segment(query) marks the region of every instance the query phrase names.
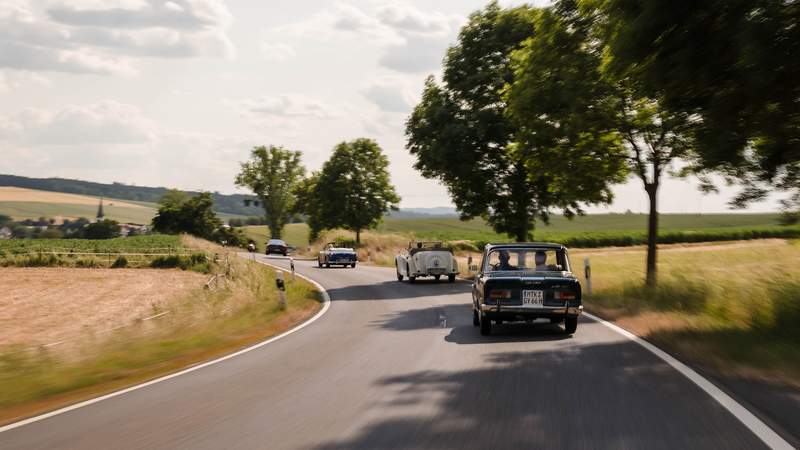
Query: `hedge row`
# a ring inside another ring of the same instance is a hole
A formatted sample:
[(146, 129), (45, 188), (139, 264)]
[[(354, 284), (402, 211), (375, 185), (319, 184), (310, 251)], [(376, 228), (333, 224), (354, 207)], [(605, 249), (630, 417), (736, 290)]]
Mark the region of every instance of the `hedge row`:
[[(778, 238), (782, 239), (800, 239), (800, 227), (764, 227), (747, 229), (737, 228), (723, 228), (689, 231), (667, 231), (659, 233), (657, 243), (662, 244), (694, 243)], [(542, 233), (537, 236), (536, 241), (561, 243), (568, 247), (577, 248), (626, 247), (628, 246), (647, 245), (647, 232), (590, 232), (588, 233)], [(474, 241), (474, 249), (481, 249), (485, 246), (486, 242)], [(465, 250), (472, 250), (462, 247), (471, 247), (459, 242), (459, 247)]]

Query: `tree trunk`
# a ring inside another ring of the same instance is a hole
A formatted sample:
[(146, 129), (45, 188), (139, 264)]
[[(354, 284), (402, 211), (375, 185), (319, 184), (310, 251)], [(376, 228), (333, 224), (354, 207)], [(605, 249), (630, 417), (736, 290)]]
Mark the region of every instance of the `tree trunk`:
[(360, 244), (360, 229), (356, 229), (356, 243), (359, 244)]
[(275, 220), (268, 218), (268, 225), (270, 233), (271, 239), (281, 239), (282, 233), (282, 228), (278, 220)]
[(651, 184), (645, 188), (648, 194), (649, 202), (648, 233), (647, 252), (646, 277), (646, 283), (648, 287), (655, 287), (657, 283), (657, 248), (658, 226), (658, 213), (657, 202), (658, 184)]

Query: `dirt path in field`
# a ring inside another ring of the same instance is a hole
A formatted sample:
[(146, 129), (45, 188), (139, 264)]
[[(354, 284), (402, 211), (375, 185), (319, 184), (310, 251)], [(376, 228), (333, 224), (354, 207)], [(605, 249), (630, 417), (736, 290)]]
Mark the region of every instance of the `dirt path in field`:
[(206, 277), (198, 273), (175, 270), (124, 269), (0, 268), (0, 347), (18, 345), (29, 347), (78, 338), (89, 333), (101, 332), (132, 323), (136, 320), (153, 315), (160, 309), (191, 291), (203, 285)]

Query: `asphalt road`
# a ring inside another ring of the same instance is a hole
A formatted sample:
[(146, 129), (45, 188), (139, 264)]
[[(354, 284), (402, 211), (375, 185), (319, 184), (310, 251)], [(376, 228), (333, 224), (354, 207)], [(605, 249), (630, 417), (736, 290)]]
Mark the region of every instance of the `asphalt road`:
[(471, 322), (469, 284), (397, 283), (393, 270), (361, 266), (356, 269), (319, 269), (297, 261), (298, 270), (325, 286), (333, 300), (330, 310), (312, 325), (269, 345), (206, 368), (0, 434), (0, 449), (119, 449), (126, 448), (173, 449), (187, 448), (232, 449), (436, 448), (447, 449), (531, 448), (762, 449), (765, 445), (725, 409), (678, 372), (641, 347), (599, 323), (583, 318), (575, 335), (567, 338), (552, 324), (498, 327), (498, 335), (482, 338)]

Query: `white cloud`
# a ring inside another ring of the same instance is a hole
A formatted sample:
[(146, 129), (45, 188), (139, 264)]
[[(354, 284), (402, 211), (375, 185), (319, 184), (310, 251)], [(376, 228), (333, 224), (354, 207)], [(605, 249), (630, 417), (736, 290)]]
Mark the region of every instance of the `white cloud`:
[(252, 99), (244, 100), (239, 103), (246, 113), (256, 117), (261, 116), (295, 118), (333, 119), (341, 116), (340, 112), (334, 108), (320, 101), (300, 95), (283, 95), (279, 96), (266, 96), (256, 99)]
[(0, 67), (25, 70), (104, 74), (132, 74), (136, 72), (132, 58), (141, 57), (179, 58), (202, 57), (233, 58), (235, 48), (225, 33), (233, 18), (222, 0), (164, 0), (100, 2), (50, 1), (45, 8), (47, 14), (38, 14), (38, 10), (31, 7), (31, 3), (21, 0), (7, 0), (0, 7)]
[(290, 59), (296, 56), (296, 52), (292, 46), (284, 43), (275, 43), (263, 42), (261, 46), (261, 51), (266, 60), (274, 62), (282, 62)]
[(225, 137), (203, 133), (189, 133), (165, 129), (147, 117), (136, 107), (111, 101), (102, 101), (97, 103), (71, 106), (58, 110), (27, 108), (12, 115), (0, 116), (0, 153), (6, 157), (0, 159), (0, 173), (12, 173), (31, 176), (61, 176), (109, 182), (114, 181), (134, 182), (140, 185), (167, 185), (180, 188), (230, 190), (231, 180), (237, 169), (238, 161), (246, 159), (248, 150), (257, 143), (245, 138)]
[(29, 86), (33, 86), (46, 87), (52, 84), (48, 78), (42, 76), (32, 72), (18, 71), (0, 71), (0, 94), (23, 88)]
[(18, 146), (31, 147), (60, 146), (76, 146), (88, 144), (135, 144), (153, 141), (158, 135), (156, 127), (153, 122), (145, 118), (136, 107), (111, 101), (102, 101), (94, 104), (67, 107), (57, 111), (28, 108), (14, 115), (0, 118), (0, 130), (4, 130), (0, 135), (6, 141)]
[(379, 9), (376, 14), (377, 18), (384, 24), (393, 28), (401, 32), (443, 36), (447, 35), (452, 31), (454, 18), (435, 11), (425, 12), (407, 4), (396, 4), (385, 6)]
[(81, 27), (85, 26), (139, 29), (158, 27), (173, 29), (193, 31), (200, 29), (222, 27), (227, 26), (233, 18), (222, 0), (174, 0), (170, 1), (156, 0), (148, 0), (133, 7), (76, 7), (66, 0), (59, 5), (52, 5), (47, 11), (49, 17), (57, 22), (68, 25)]
[(385, 48), (385, 52), (379, 63), (383, 66), (392, 70), (407, 73), (419, 73), (438, 69), (441, 65), (442, 56), (450, 43), (455, 40), (456, 34), (464, 20), (462, 16), (448, 15), (435, 11), (423, 10), (409, 4), (400, 2), (369, 9), (362, 9), (350, 3), (338, 2), (330, 8), (321, 11), (307, 20), (279, 27), (274, 30), (278, 33), (288, 33), (296, 36), (326, 40), (337, 38), (355, 39)]
[(383, 111), (390, 113), (407, 113), (412, 109), (416, 99), (412, 89), (407, 81), (398, 77), (384, 77), (371, 82), (363, 92), (364, 96)]

